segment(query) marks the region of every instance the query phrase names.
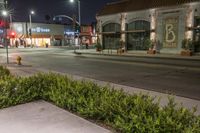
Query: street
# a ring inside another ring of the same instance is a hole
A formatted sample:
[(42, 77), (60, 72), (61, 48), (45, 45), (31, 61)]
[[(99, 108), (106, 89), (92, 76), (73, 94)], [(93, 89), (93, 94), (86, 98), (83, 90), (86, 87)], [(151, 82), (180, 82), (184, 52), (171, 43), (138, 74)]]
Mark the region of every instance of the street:
[[(68, 73), (74, 75), (78, 75), (84, 77), (110, 82), (123, 85), (161, 92), (194, 99), (200, 100), (200, 70), (198, 66), (198, 62), (193, 62), (193, 67), (188, 67), (190, 62), (182, 60), (181, 59), (180, 64), (175, 60), (165, 59), (157, 59), (142, 58), (141, 61), (133, 61), (135, 60), (139, 60), (138, 58), (132, 57), (131, 61), (125, 60), (126, 57), (100, 56), (94, 55), (74, 54), (73, 50), (69, 50), (52, 48), (50, 49), (13, 49), (9, 50), (9, 56), (10, 62), (14, 62), (18, 54), (22, 57), (22, 63), (31, 65), (35, 67), (39, 67), (44, 69), (56, 71), (63, 73)], [(6, 63), (6, 58), (5, 49), (0, 49), (0, 63)], [(164, 60), (168, 60), (166, 62), (177, 63), (177, 65), (172, 65), (164, 63)], [(161, 63), (159, 64), (159, 60)]]

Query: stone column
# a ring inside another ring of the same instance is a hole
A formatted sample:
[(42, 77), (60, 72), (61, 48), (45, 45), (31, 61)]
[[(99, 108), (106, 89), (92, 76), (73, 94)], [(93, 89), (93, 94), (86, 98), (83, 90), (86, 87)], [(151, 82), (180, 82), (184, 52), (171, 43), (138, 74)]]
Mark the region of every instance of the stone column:
[(192, 28), (194, 27), (194, 9), (193, 11), (192, 7), (190, 7), (187, 9), (186, 18), (186, 25), (185, 38), (188, 39), (193, 39), (193, 32)]
[(150, 16), (150, 29), (151, 31), (150, 36), (150, 40), (156, 40), (156, 14), (155, 10), (152, 10)]
[[(121, 28), (121, 41), (123, 41), (125, 43), (126, 41), (126, 32), (125, 34), (126, 28), (126, 21), (127, 13), (122, 13), (121, 16), (120, 20)], [(125, 44), (125, 48), (126, 49), (127, 49), (126, 46)]]
[(102, 35), (102, 21), (99, 19), (97, 19), (97, 43), (101, 43), (99, 44), (103, 45), (103, 41), (102, 38), (103, 40)]

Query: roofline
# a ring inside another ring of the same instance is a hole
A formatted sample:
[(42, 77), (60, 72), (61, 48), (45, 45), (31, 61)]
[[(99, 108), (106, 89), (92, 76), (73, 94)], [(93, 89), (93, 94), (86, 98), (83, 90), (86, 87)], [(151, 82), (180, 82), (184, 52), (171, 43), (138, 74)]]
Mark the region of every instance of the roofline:
[[(167, 8), (168, 7), (173, 7), (178, 5), (172, 5), (170, 6), (163, 6), (148, 8), (135, 10), (123, 11), (123, 12), (109, 13), (101, 15), (97, 15), (99, 14), (97, 12), (96, 17), (104, 16), (115, 15), (119, 14), (120, 13), (127, 13), (141, 11), (149, 10), (153, 9), (157, 9), (165, 7)], [(200, 3), (200, 1), (194, 1), (192, 2), (188, 2), (180, 4), (181, 6), (191, 3)], [(129, 0), (125, 0), (123, 1), (127, 1)]]

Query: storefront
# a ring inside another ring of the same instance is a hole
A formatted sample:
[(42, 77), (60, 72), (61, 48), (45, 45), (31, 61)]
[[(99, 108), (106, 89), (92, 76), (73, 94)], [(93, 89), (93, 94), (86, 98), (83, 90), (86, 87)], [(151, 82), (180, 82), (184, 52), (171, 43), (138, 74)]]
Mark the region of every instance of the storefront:
[(148, 50), (149, 46), (146, 42), (152, 41), (155, 42), (157, 51), (163, 53), (179, 53), (182, 49), (182, 41), (185, 39), (191, 39), (195, 44), (194, 51), (199, 52), (200, 46), (199, 42), (200, 30), (200, 0), (178, 0), (178, 2), (175, 0), (168, 0), (170, 1), (162, 0), (149, 0), (147, 6), (145, 0), (134, 0), (136, 1), (129, 0), (123, 1), (110, 3), (105, 6), (97, 15), (97, 29), (99, 41), (102, 45), (104, 49), (111, 48), (117, 48), (119, 41), (123, 41), (127, 50), (131, 50), (142, 51)]
[(196, 41), (194, 48), (195, 52), (200, 52), (200, 17), (195, 17), (195, 22), (194, 27), (193, 31), (194, 29), (194, 41)]
[(82, 27), (81, 25), (81, 30), (80, 37), (82, 46), (83, 45), (89, 45), (93, 44), (92, 37), (93, 33), (92, 30), (92, 26), (88, 25), (84, 25)]
[(64, 41), (64, 26), (62, 25), (50, 24), (36, 23), (32, 23), (32, 29), (31, 34), (29, 28), (29, 23), (17, 22), (14, 23), (12, 23), (11, 28), (12, 26), (12, 31), (16, 33), (16, 35), (14, 38), (10, 38), (11, 46), (18, 47), (18, 46), (29, 47), (29, 46), (34, 47), (46, 47), (47, 45), (54, 46), (62, 46)]

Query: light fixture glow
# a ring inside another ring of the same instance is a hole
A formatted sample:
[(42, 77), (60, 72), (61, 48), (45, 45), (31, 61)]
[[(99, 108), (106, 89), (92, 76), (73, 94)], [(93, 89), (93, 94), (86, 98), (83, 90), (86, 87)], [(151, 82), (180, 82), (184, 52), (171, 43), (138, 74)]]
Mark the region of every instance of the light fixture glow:
[(2, 13), (3, 16), (8, 16), (8, 12), (5, 10), (3, 10)]
[(32, 10), (30, 13), (33, 15), (36, 13)]

